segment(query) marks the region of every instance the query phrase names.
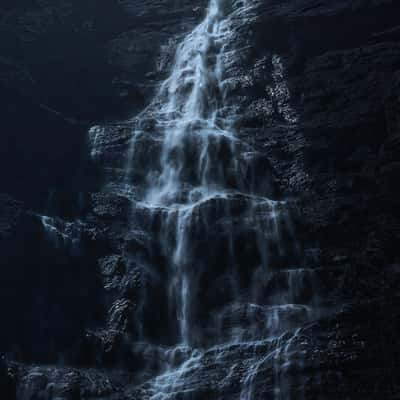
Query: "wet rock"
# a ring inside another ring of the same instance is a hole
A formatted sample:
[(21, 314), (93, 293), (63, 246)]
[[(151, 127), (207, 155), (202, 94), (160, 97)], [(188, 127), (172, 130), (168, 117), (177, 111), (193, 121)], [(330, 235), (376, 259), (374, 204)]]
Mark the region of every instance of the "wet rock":
[(31, 399), (36, 397), (38, 398), (43, 397), (44, 399), (48, 381), (46, 376), (42, 373), (32, 371), (28, 375), (24, 376), (22, 382), (20, 382), (18, 398), (26, 398)]
[(4, 356), (2, 354), (0, 361), (0, 390), (3, 396), (8, 399), (12, 400), (16, 400), (17, 396), (16, 390), (17, 384), (16, 373), (16, 369), (14, 365), (8, 364)]
[(104, 285), (107, 290), (115, 289), (119, 287), (124, 275), (125, 271), (125, 266), (123, 262), (121, 257), (116, 255), (108, 256), (103, 258), (99, 260), (99, 265), (102, 275), (103, 275)]
[(98, 371), (87, 369), (57, 368), (35, 367), (22, 367), (18, 369), (18, 373), (21, 377), (19, 388), (20, 398), (35, 399), (43, 400), (50, 399), (77, 400), (83, 398), (106, 398), (117, 391), (122, 382), (126, 382), (127, 378), (122, 374), (115, 373), (106, 375)]
[(93, 210), (96, 215), (101, 218), (113, 218), (120, 217), (126, 215), (127, 210), (129, 206), (129, 202), (125, 198), (111, 194), (103, 193), (93, 193), (92, 196), (93, 206)]

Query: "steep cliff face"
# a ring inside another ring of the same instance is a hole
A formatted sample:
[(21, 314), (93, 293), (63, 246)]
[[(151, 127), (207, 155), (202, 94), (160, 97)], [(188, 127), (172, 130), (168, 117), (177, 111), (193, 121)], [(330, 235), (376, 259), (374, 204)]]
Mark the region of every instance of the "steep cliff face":
[(0, 369), (1, 392), (9, 399), (78, 399), (82, 398), (139, 399), (256, 399), (261, 398), (298, 399), (394, 399), (398, 393), (400, 304), (396, 290), (400, 281), (398, 203), (400, 104), (400, 29), (396, 1), (249, 1), (131, 1), (101, 3), (67, 1), (10, 3), (1, 6), (2, 54), (0, 61), (1, 100), (5, 135), (1, 139), (2, 184), (0, 227), (0, 249), (3, 260), (0, 309), (4, 320), (0, 349), (5, 354)]

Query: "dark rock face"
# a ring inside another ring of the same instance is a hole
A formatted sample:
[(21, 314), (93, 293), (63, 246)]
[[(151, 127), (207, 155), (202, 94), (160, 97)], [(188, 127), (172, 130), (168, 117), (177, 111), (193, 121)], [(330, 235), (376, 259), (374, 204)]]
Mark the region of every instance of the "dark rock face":
[[(249, 16), (233, 18), (234, 34), (227, 45), (224, 74), (227, 116), (233, 111), (241, 183), (239, 194), (201, 200), (192, 213), (194, 223), (185, 225), (185, 238), (190, 245), (191, 267), (196, 266), (189, 320), (195, 343), (180, 347), (178, 338), (182, 323), (170, 313), (169, 295), (170, 253), (177, 253), (177, 225), (165, 224), (167, 208), (150, 209), (143, 204), (149, 189), (149, 170), (160, 175), (163, 150), (157, 118), (151, 112), (140, 119), (137, 114), (153, 101), (158, 85), (169, 76), (177, 47), (204, 16), (205, 1), (82, 1), (8, 1), (0, 6), (1, 55), (0, 82), (4, 134), (0, 139), (3, 192), (0, 196), (1, 312), (4, 322), (0, 336), (0, 395), (6, 399), (152, 399), (159, 395), (167, 399), (395, 399), (398, 395), (400, 306), (397, 291), (400, 280), (398, 201), (400, 122), (400, 46), (399, 5), (390, 0), (358, 1), (254, 1)], [(223, 165), (226, 188), (235, 191), (238, 185), (229, 138), (213, 144), (209, 159)], [(282, 212), (280, 239), (262, 242), (269, 260), (259, 250), (261, 221), (272, 212)], [(197, 178), (189, 168), (184, 170), (179, 201), (184, 203)], [(252, 198), (262, 196), (287, 203), (274, 211)], [(223, 12), (235, 12), (247, 2), (223, 2)], [(245, 341), (233, 342), (228, 338), (241, 327), (246, 327)], [(196, 143), (185, 143), (189, 160), (197, 157)], [(266, 262), (271, 273), (264, 280), (256, 268)], [(242, 301), (254, 289), (253, 305)], [(232, 280), (226, 280), (234, 264), (237, 270)], [(219, 179), (219, 171), (211, 170), (209, 179)], [(138, 133), (133, 155), (131, 145), (134, 132)], [(261, 330), (268, 319), (268, 332)]]

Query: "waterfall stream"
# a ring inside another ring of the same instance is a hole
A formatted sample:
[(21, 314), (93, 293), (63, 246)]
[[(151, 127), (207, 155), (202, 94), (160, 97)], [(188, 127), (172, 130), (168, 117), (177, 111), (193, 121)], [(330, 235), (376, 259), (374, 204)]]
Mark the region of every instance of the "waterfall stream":
[[(161, 84), (153, 99), (137, 118), (131, 136), (122, 181), (107, 185), (132, 201), (129, 238), (140, 235), (151, 239), (149, 265), (157, 253), (158, 261), (165, 264), (165, 295), (162, 301), (167, 303), (167, 328), (174, 344), (168, 348), (158, 347), (143, 334), (139, 339), (141, 346), (163, 354), (164, 361), (158, 374), (137, 389), (138, 397), (145, 399), (193, 398), (227, 398), (253, 399), (259, 374), (267, 372), (278, 386), (284, 383), (278, 368), (287, 368), (291, 361), (292, 346), (301, 334), (301, 329), (313, 316), (313, 296), (305, 293), (312, 287), (313, 273), (303, 267), (299, 250), (286, 201), (275, 194), (268, 162), (237, 134), (235, 127), (238, 113), (231, 87), (228, 71), (236, 56), (234, 44), (238, 30), (252, 19), (255, 2), (245, 1), (210, 0), (204, 20), (178, 44), (170, 74)], [(282, 62), (278, 56), (272, 56), (272, 81), (280, 87), (278, 91), (270, 90), (270, 96), (285, 96), (278, 106), (288, 123), (296, 123), (297, 113), (285, 105), (290, 95), (284, 79)], [(96, 127), (91, 129), (92, 157), (101, 154), (98, 144), (105, 132)], [(215, 395), (223, 392), (225, 383), (236, 380), (241, 384), (236, 396)], [(204, 373), (211, 374), (216, 387), (212, 389), (213, 396), (207, 397), (211, 389), (202, 387), (202, 377)], [(276, 399), (286, 399), (284, 387), (276, 387), (274, 391)]]
[[(191, 341), (192, 292), (196, 292), (191, 253), (190, 230), (194, 224), (199, 210), (214, 200), (219, 200), (226, 209), (223, 213), (229, 212), (224, 204), (229, 198), (243, 194), (241, 190), (245, 185), (238, 160), (239, 146), (233, 130), (233, 119), (225, 103), (224, 70), (223, 59), (226, 55), (226, 44), (231, 33), (230, 28), (233, 17), (245, 18), (245, 13), (249, 6), (245, 3), (234, 12), (229, 4), (220, 0), (211, 0), (204, 19), (178, 46), (171, 74), (162, 84), (153, 101), (143, 114), (143, 120), (152, 119), (160, 142), (159, 160), (149, 168), (145, 181), (145, 190), (140, 204), (154, 213), (162, 213), (162, 231), (166, 233), (161, 240), (171, 267), (171, 273), (169, 285), (169, 302), (179, 322), (179, 332), (181, 341), (188, 345)], [(132, 160), (135, 156), (136, 143), (144, 132), (139, 129), (133, 137), (128, 168), (132, 168)], [(252, 204), (256, 201), (273, 207), (274, 202), (264, 199), (250, 200), (249, 196), (248, 202)]]

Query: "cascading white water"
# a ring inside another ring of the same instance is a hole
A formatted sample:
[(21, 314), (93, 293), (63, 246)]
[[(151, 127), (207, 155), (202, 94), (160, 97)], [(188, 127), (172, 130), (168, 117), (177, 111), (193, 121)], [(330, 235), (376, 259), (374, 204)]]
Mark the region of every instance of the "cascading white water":
[[(183, 41), (178, 47), (170, 76), (163, 82), (153, 101), (142, 115), (142, 119), (151, 117), (155, 122), (155, 129), (160, 136), (161, 148), (159, 167), (149, 171), (146, 180), (146, 190), (141, 203), (145, 207), (159, 212), (160, 208), (164, 209), (163, 225), (166, 232), (174, 225), (173, 250), (168, 244), (170, 240), (167, 236), (161, 240), (167, 243), (166, 250), (169, 254), (172, 267), (169, 292), (170, 302), (175, 310), (179, 325), (181, 340), (188, 344), (190, 340), (190, 308), (192, 287), (191, 273), (188, 269), (190, 246), (188, 242), (188, 230), (193, 221), (193, 212), (206, 202), (218, 198), (226, 198), (232, 191), (226, 184), (229, 175), (234, 177), (236, 181), (234, 186), (239, 187), (241, 178), (237, 166), (235, 137), (232, 132), (232, 119), (226, 114), (224, 80), (223, 57), (227, 40), (231, 32), (229, 28), (232, 16), (231, 5), (221, 0), (211, 0), (204, 19)], [(136, 154), (135, 145), (142, 132), (139, 128), (133, 137), (128, 165), (129, 169)], [(248, 6), (244, 3), (238, 10), (242, 13)]]
[[(213, 0), (210, 4), (206, 18), (178, 47), (175, 63), (171, 75), (163, 84), (157, 96), (162, 100), (158, 112), (158, 123), (164, 130), (161, 161), (161, 171), (155, 184), (151, 182), (151, 188), (146, 199), (152, 203), (167, 205), (172, 202), (180, 202), (179, 198), (184, 190), (185, 174), (188, 163), (186, 152), (191, 144), (187, 141), (195, 142), (193, 158), (190, 162), (196, 173), (196, 187), (192, 189), (190, 195), (195, 189), (198, 193), (199, 185), (203, 184), (202, 188), (208, 191), (210, 184), (210, 153), (208, 147), (210, 135), (216, 137), (227, 134), (217, 124), (217, 118), (219, 107), (218, 98), (222, 95), (220, 87), (221, 81), (221, 74), (219, 56), (222, 47), (225, 34), (221, 6), (219, 0)], [(215, 180), (214, 184), (221, 183), (224, 177), (220, 176)]]
[[(303, 270), (289, 265), (278, 274), (270, 269), (273, 256), (283, 258), (288, 248), (296, 252), (296, 244), (293, 237), (288, 241), (291, 229), (285, 202), (270, 199), (264, 189), (254, 186), (254, 176), (248, 176), (248, 170), (255, 174), (252, 156), (254, 152), (248, 144), (239, 140), (234, 129), (235, 109), (229, 101), (225, 67), (236, 54), (231, 45), (234, 31), (250, 17), (255, 2), (211, 0), (204, 19), (178, 46), (170, 75), (161, 85), (153, 100), (137, 119), (137, 127), (133, 134), (125, 172), (125, 188), (130, 186), (141, 190), (130, 190), (134, 199), (133, 226), (141, 218), (135, 218), (137, 213), (150, 215), (149, 221), (159, 220), (158, 240), (168, 264), (168, 301), (172, 319), (176, 319), (179, 332), (176, 349), (186, 348), (189, 355), (179, 366), (169, 363), (162, 374), (149, 382), (147, 399), (172, 399), (181, 392), (190, 392), (185, 376), (203, 367), (212, 356), (217, 364), (228, 362), (235, 345), (243, 345), (246, 349), (243, 364), (246, 372), (241, 374), (242, 388), (239, 399), (252, 399), (258, 373), (264, 364), (283, 357), (284, 340), (291, 340), (299, 334), (297, 327), (309, 319), (310, 309), (307, 305), (296, 304), (303, 287)], [(202, 350), (196, 349), (195, 312), (202, 300), (198, 298), (198, 284), (204, 263), (198, 252), (192, 255), (196, 240), (205, 240), (208, 253), (218, 255), (217, 244), (205, 238), (211, 229), (218, 231), (228, 243), (223, 256), (227, 268), (224, 292), (230, 303), (216, 306), (207, 332), (201, 334), (208, 339), (201, 341)], [(297, 117), (294, 111), (286, 106), (290, 93), (284, 81), (282, 63), (278, 56), (272, 58), (273, 78), (276, 89), (270, 97), (285, 96), (278, 108), (288, 123), (294, 123)], [(258, 266), (252, 271), (245, 265), (236, 266), (237, 246), (248, 247)], [(286, 287), (286, 293), (268, 293), (267, 285)], [(249, 288), (241, 289), (240, 274), (248, 274)], [(96, 129), (91, 132), (92, 143), (96, 144), (103, 132)], [(245, 233), (239, 241), (235, 236), (238, 225), (235, 219), (240, 220), (239, 224)], [(264, 346), (270, 353), (258, 358), (256, 352)], [(238, 373), (234, 364), (225, 380)], [(201, 238), (193, 237), (193, 231), (201, 232)], [(99, 151), (95, 148), (91, 155), (97, 156)], [(137, 171), (146, 171), (143, 176)]]

